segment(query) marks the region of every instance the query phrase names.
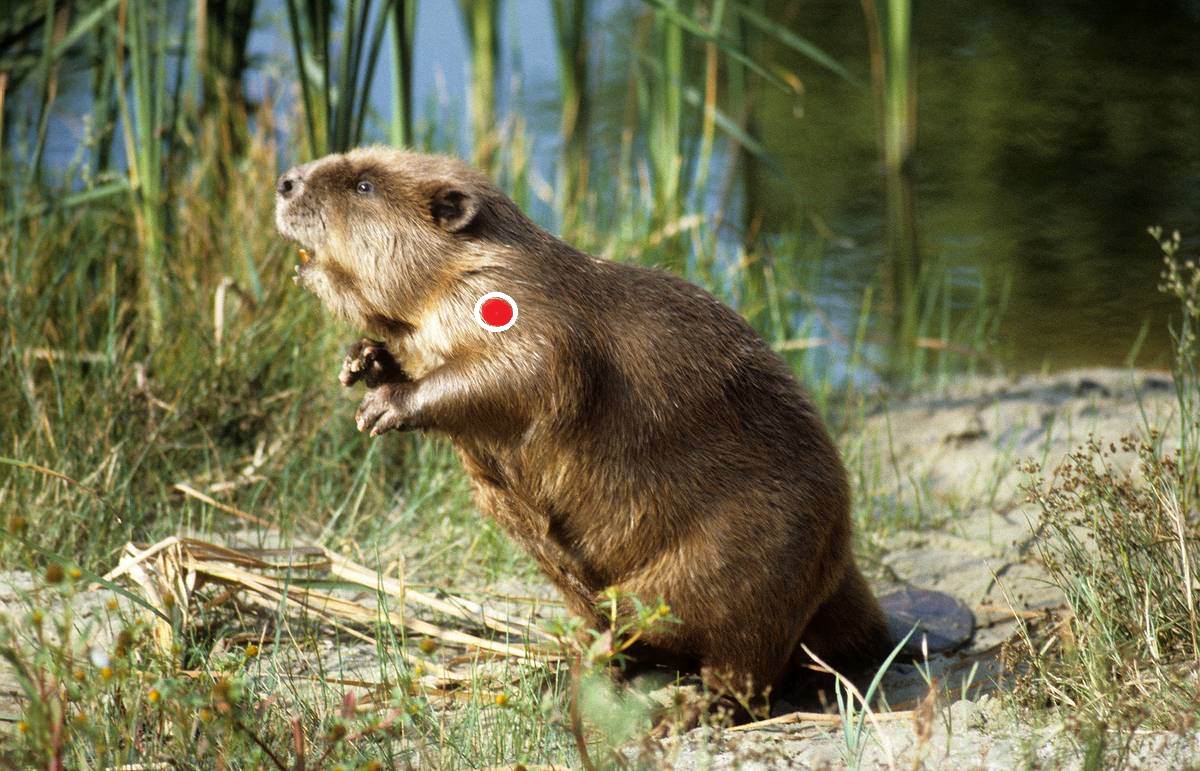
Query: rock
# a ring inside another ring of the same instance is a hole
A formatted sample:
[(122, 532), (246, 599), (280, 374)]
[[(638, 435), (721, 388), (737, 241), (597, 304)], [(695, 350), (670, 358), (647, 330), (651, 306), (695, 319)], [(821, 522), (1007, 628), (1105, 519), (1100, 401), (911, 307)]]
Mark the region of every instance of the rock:
[(1105, 398), (1111, 397), (1112, 393), (1107, 387), (1093, 379), (1088, 377), (1084, 377), (1079, 380), (1074, 393), (1078, 396), (1099, 396)]

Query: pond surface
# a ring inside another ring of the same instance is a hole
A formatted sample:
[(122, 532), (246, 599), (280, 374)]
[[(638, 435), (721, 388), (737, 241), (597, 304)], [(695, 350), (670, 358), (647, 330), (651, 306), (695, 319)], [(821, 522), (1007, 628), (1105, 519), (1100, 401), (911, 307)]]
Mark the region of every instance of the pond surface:
[[(1151, 332), (1138, 363), (1162, 364), (1169, 341), (1165, 325), (1174, 305), (1157, 292), (1161, 254), (1145, 231), (1151, 224), (1180, 229), (1193, 245), (1200, 239), (1200, 6), (1170, 3), (985, 1), (944, 0), (936, 4), (917, 3), (914, 22), (918, 78), (918, 140), (915, 180), (917, 231), (922, 256), (970, 267), (994, 286), (1009, 276), (1012, 289), (1001, 329), (1000, 350), (1016, 369), (1123, 363), (1146, 321)], [(791, 182), (767, 181), (765, 218), (776, 230), (815, 214), (857, 244), (838, 256), (862, 272), (883, 260), (883, 201), (875, 157), (870, 101), (840, 80), (795, 60), (780, 60), (810, 71), (802, 117), (796, 118), (784, 104), (766, 106), (760, 130), (769, 150), (781, 159)], [(795, 27), (858, 72), (868, 72), (859, 3), (815, 0), (794, 5)]]

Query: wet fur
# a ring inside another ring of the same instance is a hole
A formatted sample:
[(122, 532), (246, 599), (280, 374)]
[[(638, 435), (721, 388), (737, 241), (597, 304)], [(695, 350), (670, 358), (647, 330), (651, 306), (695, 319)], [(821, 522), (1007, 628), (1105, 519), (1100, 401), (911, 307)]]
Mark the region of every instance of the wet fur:
[[(716, 686), (750, 684), (754, 691), (782, 683), (806, 657), (798, 650), (801, 640), (832, 664), (875, 658), (888, 643), (883, 615), (851, 555), (848, 481), (834, 444), (789, 370), (740, 316), (703, 290), (666, 273), (589, 257), (538, 228), (487, 178), (454, 159), (369, 147), (300, 167), (303, 189), (276, 210), (280, 231), (314, 250), (315, 259), (300, 270), (300, 280), (344, 320), (382, 339), (411, 379), (376, 397), (394, 404), (404, 428), (436, 430), (450, 436), (474, 485), (477, 504), (531, 554), (565, 597), (571, 611), (598, 626), (604, 622), (594, 611), (602, 590), (613, 585), (648, 602), (666, 601), (682, 624), (659, 626), (640, 649), (640, 658), (694, 668)], [(519, 321), (504, 333), (485, 332), (472, 318), (475, 300), (490, 291), (505, 291), (519, 306)], [(478, 209), (448, 228), (437, 202), (448, 192), (464, 194)], [(354, 185), (366, 178), (375, 194), (358, 195)]]

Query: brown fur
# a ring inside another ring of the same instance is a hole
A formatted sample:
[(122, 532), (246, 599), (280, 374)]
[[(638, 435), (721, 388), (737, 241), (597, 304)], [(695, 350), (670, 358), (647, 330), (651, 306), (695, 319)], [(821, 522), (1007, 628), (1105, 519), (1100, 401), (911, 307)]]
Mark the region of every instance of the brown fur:
[[(530, 553), (564, 594), (571, 611), (599, 626), (595, 608), (602, 590), (612, 585), (652, 603), (664, 599), (682, 624), (659, 626), (640, 651), (643, 659), (682, 662), (739, 687), (749, 679), (756, 691), (777, 683), (802, 661), (801, 640), (832, 664), (877, 654), (888, 637), (882, 614), (852, 557), (847, 477), (834, 445), (787, 367), (738, 315), (704, 291), (669, 274), (587, 256), (535, 226), (489, 179), (454, 159), (369, 147), (329, 157), (288, 172), (293, 189), (276, 207), (279, 230), (315, 252), (297, 277), (342, 318), (382, 339), (406, 374), (369, 390), (359, 414), (360, 428), (428, 428), (450, 435), (474, 484), (477, 504)], [(518, 303), (518, 321), (505, 332), (486, 332), (472, 318), (476, 299), (490, 291), (504, 291)]]

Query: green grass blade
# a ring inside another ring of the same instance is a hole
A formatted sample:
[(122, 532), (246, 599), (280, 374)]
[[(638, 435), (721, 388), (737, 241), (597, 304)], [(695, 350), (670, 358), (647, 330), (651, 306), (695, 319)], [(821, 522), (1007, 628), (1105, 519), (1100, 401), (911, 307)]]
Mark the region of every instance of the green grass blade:
[(394, 5), (402, 0), (386, 0), (380, 11), (371, 35), (371, 43), (366, 56), (366, 70), (359, 88), (360, 99), (355, 109), (355, 125), (352, 137), (352, 145), (359, 145), (362, 140), (366, 117), (369, 111), (369, 100), (385, 32), (389, 26), (387, 20), (391, 16)]
[(392, 94), (393, 112), (390, 127), (390, 142), (397, 146), (407, 146), (413, 143), (412, 108), (412, 85), (413, 39), (417, 0), (392, 0), (389, 23), (392, 52)]

